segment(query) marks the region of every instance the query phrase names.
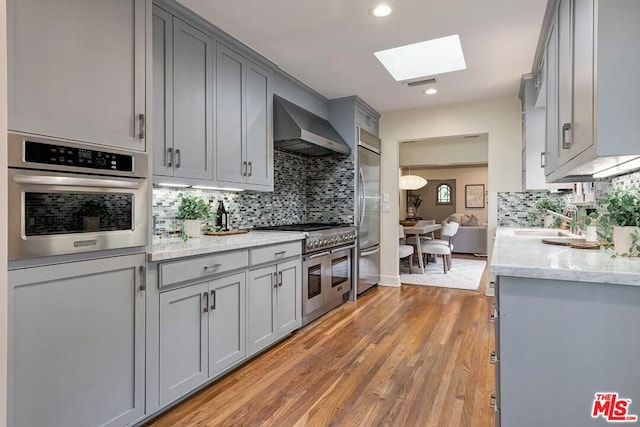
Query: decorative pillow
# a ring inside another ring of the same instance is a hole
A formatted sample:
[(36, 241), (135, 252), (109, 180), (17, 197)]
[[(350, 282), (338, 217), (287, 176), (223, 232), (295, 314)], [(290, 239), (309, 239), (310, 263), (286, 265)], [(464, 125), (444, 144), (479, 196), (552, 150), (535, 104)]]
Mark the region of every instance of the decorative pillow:
[(463, 217), (465, 215), (456, 213), (451, 215), (446, 220), (446, 222), (455, 222), (459, 224), (461, 224)]
[(474, 215), (464, 215), (462, 221), (463, 222), (459, 224), (462, 226), (478, 227), (480, 224), (479, 219)]

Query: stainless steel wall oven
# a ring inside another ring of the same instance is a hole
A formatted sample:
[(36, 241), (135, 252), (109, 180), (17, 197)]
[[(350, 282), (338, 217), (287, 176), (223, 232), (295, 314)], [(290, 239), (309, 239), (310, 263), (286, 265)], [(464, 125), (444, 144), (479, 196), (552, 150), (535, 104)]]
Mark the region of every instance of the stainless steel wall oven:
[(14, 134), (10, 134), (8, 140), (8, 194), (9, 210), (8, 219), (9, 229), (8, 242), (9, 260), (139, 246), (147, 245), (148, 191), (148, 160), (145, 154), (90, 145)]

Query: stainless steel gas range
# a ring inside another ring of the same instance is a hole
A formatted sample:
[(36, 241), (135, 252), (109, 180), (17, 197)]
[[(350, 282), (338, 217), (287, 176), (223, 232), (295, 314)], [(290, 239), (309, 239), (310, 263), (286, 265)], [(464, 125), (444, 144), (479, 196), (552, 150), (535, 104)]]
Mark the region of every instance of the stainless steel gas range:
[(351, 271), (352, 251), (355, 247), (357, 231), (356, 227), (348, 224), (322, 223), (309, 223), (255, 228), (263, 230), (294, 231), (302, 231), (307, 234), (303, 249), (303, 259), (302, 324), (305, 325), (321, 316), (344, 302), (353, 287)]

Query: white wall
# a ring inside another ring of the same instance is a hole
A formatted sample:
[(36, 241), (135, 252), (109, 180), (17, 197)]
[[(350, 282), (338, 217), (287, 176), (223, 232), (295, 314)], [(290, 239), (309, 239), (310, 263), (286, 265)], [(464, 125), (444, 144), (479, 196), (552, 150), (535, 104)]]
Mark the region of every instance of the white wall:
[(484, 164), (488, 163), (488, 134), (479, 135), (475, 138), (454, 137), (448, 138), (435, 138), (422, 141), (407, 141), (401, 143), (400, 154), (400, 166), (430, 166), (459, 165)]
[(0, 289), (0, 427), (6, 426), (7, 396), (7, 282), (7, 201), (6, 197), (7, 189), (6, 159), (7, 147), (7, 63), (6, 22), (6, 0), (0, 0), (0, 172)]
[[(389, 194), (391, 200), (399, 200), (398, 178), (399, 156), (399, 143), (403, 141), (414, 141), (422, 139), (455, 135), (488, 134), (488, 196), (489, 251), (497, 222), (496, 200), (498, 191), (521, 191), (521, 108), (519, 98), (513, 97), (440, 107), (417, 109), (383, 114), (380, 123), (380, 132), (382, 140), (381, 175), (382, 194)], [(393, 202), (390, 213), (382, 213), (381, 226), (381, 284), (399, 285), (397, 226), (399, 219), (399, 207)]]

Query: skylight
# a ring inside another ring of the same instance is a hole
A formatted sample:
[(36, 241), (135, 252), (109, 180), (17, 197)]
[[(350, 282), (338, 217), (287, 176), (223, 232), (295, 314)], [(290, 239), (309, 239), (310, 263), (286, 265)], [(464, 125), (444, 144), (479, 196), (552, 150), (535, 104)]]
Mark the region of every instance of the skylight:
[(466, 69), (466, 66), (459, 36), (457, 34), (449, 36), (376, 52), (374, 54), (396, 81), (403, 81), (421, 77), (430, 76)]

